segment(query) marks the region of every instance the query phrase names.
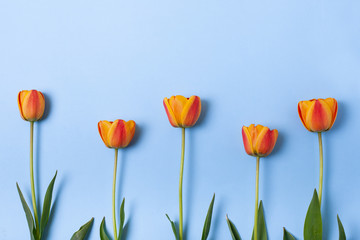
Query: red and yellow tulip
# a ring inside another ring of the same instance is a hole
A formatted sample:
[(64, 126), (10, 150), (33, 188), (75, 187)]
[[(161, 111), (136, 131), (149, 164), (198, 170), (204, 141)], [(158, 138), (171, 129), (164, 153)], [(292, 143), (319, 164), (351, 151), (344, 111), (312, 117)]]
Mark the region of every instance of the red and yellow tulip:
[(41, 119), (43, 115), (45, 107), (45, 100), (44, 96), (40, 91), (34, 90), (23, 90), (18, 93), (18, 105), (20, 112), (21, 117), (25, 120), (28, 121), (32, 122), (37, 121)]
[(170, 123), (173, 127), (178, 127), (185, 128), (192, 127), (197, 121), (200, 115), (201, 109), (201, 102), (200, 97), (196, 96), (192, 96), (189, 98), (179, 95), (175, 96), (169, 97), (169, 99), (165, 97), (163, 101), (164, 106)]
[(314, 99), (306, 101), (300, 101), (298, 104), (298, 112), (301, 120), (306, 129), (312, 132), (321, 132), (329, 130), (333, 125), (335, 121), (337, 114), (338, 107), (337, 102), (334, 98), (327, 98), (325, 99)]
[[(109, 148), (114, 148), (115, 150), (114, 166), (113, 187), (112, 196), (113, 221), (114, 235), (114, 239), (120, 239), (123, 227), (120, 223), (119, 238), (118, 236), (116, 220), (116, 212), (115, 208), (116, 202), (116, 175), (117, 171), (118, 151), (119, 148), (124, 148), (128, 146), (134, 136), (136, 124), (133, 120), (126, 121), (118, 119), (113, 122), (108, 121), (104, 120), (98, 122), (98, 130), (101, 137), (105, 145)], [(100, 226), (100, 232), (105, 232), (105, 217), (104, 217)], [(124, 214), (120, 214), (120, 222), (125, 222)], [(123, 199), (123, 200), (121, 205), (123, 209), (125, 199)]]
[(246, 153), (252, 156), (261, 157), (265, 157), (269, 155), (272, 151), (274, 147), (277, 140), (278, 134), (277, 129), (271, 130), (267, 127), (260, 125), (255, 126), (253, 123), (249, 127), (243, 126), (242, 131), (243, 141)]
[(108, 121), (104, 120), (105, 121), (99, 121), (98, 125), (98, 129), (101, 137), (106, 146), (110, 148), (115, 148), (115, 149), (127, 147), (131, 141), (134, 135), (135, 131), (135, 127), (136, 125), (134, 121), (132, 120), (126, 122), (126, 121), (118, 119), (113, 122)]

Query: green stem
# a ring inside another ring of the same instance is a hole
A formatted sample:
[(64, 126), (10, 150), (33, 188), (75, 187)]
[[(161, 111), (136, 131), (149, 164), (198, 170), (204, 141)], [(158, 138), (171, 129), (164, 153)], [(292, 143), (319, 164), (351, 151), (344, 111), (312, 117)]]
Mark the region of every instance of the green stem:
[(182, 189), (183, 177), (184, 161), (185, 143), (185, 128), (182, 128), (182, 141), (181, 160), (180, 172), (179, 189), (179, 213), (180, 217), (179, 224), (179, 234), (180, 240), (183, 240), (183, 209), (182, 204), (183, 206), (182, 199)]
[(319, 201), (321, 207), (322, 196), (323, 180), (323, 154), (322, 137), (321, 132), (318, 132), (319, 148), (320, 164), (320, 169), (319, 186)]
[(114, 169), (113, 180), (113, 187), (112, 198), (113, 216), (113, 222), (114, 236), (114, 240), (117, 240), (117, 227), (116, 222), (115, 205), (115, 200), (116, 180), (117, 167), (118, 153), (118, 149), (115, 149)]
[(38, 217), (36, 200), (35, 193), (34, 177), (33, 164), (33, 136), (34, 122), (30, 122), (30, 177), (31, 185), (32, 201), (34, 214), (35, 218), (36, 227), (38, 230), (39, 226)]
[(258, 240), (258, 205), (259, 187), (259, 173), (260, 157), (257, 157), (256, 164), (256, 185), (255, 202), (255, 208), (254, 231), (254, 240)]

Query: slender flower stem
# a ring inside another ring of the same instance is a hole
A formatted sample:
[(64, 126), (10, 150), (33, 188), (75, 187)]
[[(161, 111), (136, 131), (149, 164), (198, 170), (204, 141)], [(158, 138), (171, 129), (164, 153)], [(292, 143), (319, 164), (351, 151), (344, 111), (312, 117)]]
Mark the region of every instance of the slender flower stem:
[(117, 167), (118, 153), (118, 149), (115, 149), (114, 169), (113, 180), (113, 187), (112, 198), (113, 216), (113, 222), (114, 236), (114, 240), (117, 240), (117, 227), (116, 222), (115, 205), (115, 201), (116, 179)]
[(179, 189), (179, 213), (180, 217), (179, 224), (179, 234), (180, 240), (183, 240), (183, 214), (182, 191), (183, 177), (184, 161), (185, 143), (185, 128), (182, 128), (182, 141), (181, 160), (180, 172)]
[(322, 137), (321, 132), (318, 132), (319, 148), (320, 164), (320, 169), (319, 186), (319, 201), (321, 207), (322, 196), (323, 180), (323, 154)]
[(33, 136), (34, 122), (30, 122), (30, 176), (31, 186), (32, 200), (33, 208), (35, 219), (36, 227), (38, 228), (39, 226), (38, 217), (36, 200), (35, 191), (34, 179), (33, 162)]
[(258, 240), (258, 205), (259, 187), (259, 173), (260, 157), (257, 157), (256, 166), (256, 185), (255, 202), (255, 211), (254, 228), (254, 240)]

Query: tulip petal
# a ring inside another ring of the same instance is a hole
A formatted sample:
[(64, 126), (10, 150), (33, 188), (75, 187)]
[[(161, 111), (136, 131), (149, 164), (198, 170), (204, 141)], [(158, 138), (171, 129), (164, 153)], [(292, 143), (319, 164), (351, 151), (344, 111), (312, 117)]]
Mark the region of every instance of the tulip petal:
[(338, 105), (336, 99), (332, 98), (326, 98), (328, 99), (324, 99), (324, 100), (329, 107), (330, 107), (332, 114), (332, 121), (330, 126), (329, 129), (332, 128), (333, 125), (336, 119), (338, 110)]
[(175, 116), (177, 121), (180, 124), (178, 125), (182, 125), (181, 119), (181, 115), (183, 111), (184, 107), (185, 106), (187, 102), (187, 98), (183, 97), (185, 96), (178, 95), (177, 96), (173, 96), (169, 99), (169, 103), (173, 111), (174, 115)]
[(271, 131), (270, 130), (269, 128), (265, 127), (263, 127), (259, 135), (258, 136), (256, 143), (256, 153), (262, 157), (267, 156), (271, 153), (275, 145), (278, 135), (278, 131), (275, 129)]
[(313, 103), (314, 99), (313, 100), (305, 101), (300, 101), (298, 104), (298, 110), (299, 116), (304, 126), (307, 130), (311, 131), (306, 124), (306, 117), (309, 109)]
[(257, 145), (257, 141), (259, 138), (259, 136), (261, 133), (266, 127), (263, 126), (259, 124), (260, 125), (256, 125), (255, 130), (255, 132), (253, 142), (253, 147), (256, 153), (257, 153), (257, 148), (256, 143)]
[(110, 146), (108, 142), (108, 138), (107, 138), (109, 130), (112, 124), (113, 123), (105, 120), (102, 121), (99, 121), (98, 126), (98, 130), (101, 137), (104, 143), (107, 147), (111, 147)]
[(201, 109), (201, 102), (199, 97), (197, 96), (192, 96), (187, 100), (186, 105), (185, 105), (181, 114), (181, 123), (183, 127), (190, 127), (194, 125), (198, 119), (200, 115)]
[(36, 120), (41, 118), (43, 114), (44, 110), (44, 99), (43, 95), (38, 92), (39, 91), (31, 90), (30, 93), (25, 96), (23, 102), (23, 111), (25, 116), (27, 116), (28, 120)]
[(37, 120), (41, 119), (44, 113), (45, 109), (45, 98), (42, 92), (38, 91), (37, 90), (39, 102), (38, 117), (37, 119), (39, 119)]
[[(258, 133), (258, 135), (257, 135), (254, 143), (252, 143), (256, 146), (254, 148), (257, 154), (262, 155), (264, 155), (264, 152), (266, 152), (266, 150), (269, 144), (269, 138), (268, 133), (270, 132), (269, 128), (265, 127), (263, 127)], [(257, 126), (259, 126), (258, 124)]]
[(163, 101), (164, 107), (166, 111), (170, 124), (174, 127), (179, 127), (179, 125), (177, 121), (173, 111), (169, 103), (169, 99), (168, 99), (165, 97)]
[(126, 135), (125, 125), (123, 120), (118, 120), (115, 120), (112, 124), (107, 135), (108, 142), (111, 148), (117, 148), (121, 147), (124, 140), (124, 138)]
[(249, 141), (251, 144), (251, 148), (254, 149), (254, 143), (255, 137), (254, 139), (255, 131), (255, 126), (256, 125), (253, 124), (249, 125), (249, 127), (247, 127), (247, 129), (249, 133)]
[(325, 131), (329, 129), (331, 125), (332, 119), (332, 113), (330, 107), (325, 103), (323, 99), (317, 99), (319, 100), (315, 100), (309, 109), (305, 121), (306, 119), (306, 125), (312, 130), (310, 131), (318, 132)]
[(20, 113), (21, 116), (23, 120), (26, 120), (23, 113), (22, 106), (22, 100), (27, 91), (25, 90), (21, 91), (18, 93), (18, 105)]
[(131, 121), (125, 122), (125, 130), (126, 134), (125, 136), (122, 144), (122, 148), (127, 147), (131, 141), (135, 133), (135, 127), (136, 125), (134, 121), (133, 120), (129, 120)]
[(263, 127), (262, 125), (256, 125), (255, 127), (255, 124), (251, 124), (248, 128), (251, 138), (252, 147), (254, 151), (255, 154), (256, 150), (256, 141), (258, 137), (258, 136), (261, 131)]
[(253, 147), (251, 133), (250, 135), (249, 129), (251, 125), (250, 124), (249, 128), (245, 126), (243, 126), (242, 130), (242, 134), (244, 146), (246, 153), (250, 155), (254, 155), (254, 151)]

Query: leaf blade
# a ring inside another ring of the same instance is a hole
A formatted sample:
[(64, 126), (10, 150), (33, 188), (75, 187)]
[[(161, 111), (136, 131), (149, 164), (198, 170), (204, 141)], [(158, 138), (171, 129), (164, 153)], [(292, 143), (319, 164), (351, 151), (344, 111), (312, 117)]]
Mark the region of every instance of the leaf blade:
[(172, 230), (174, 234), (176, 240), (180, 239), (178, 237), (177, 230), (175, 224), (170, 218), (167, 214), (165, 214), (167, 218), (171, 224)]
[(284, 233), (283, 240), (297, 240), (284, 228), (283, 227)]
[(231, 220), (229, 219), (227, 215), (226, 216), (226, 220), (232, 237), (232, 240), (241, 240), (241, 238), (235, 226)]
[(106, 233), (105, 226), (105, 217), (104, 217), (101, 223), (100, 228), (100, 239), (103, 240), (111, 240)]
[(92, 225), (92, 224), (94, 220), (94, 218), (90, 218), (92, 219), (80, 227), (78, 231), (75, 232), (72, 236), (70, 240), (83, 240), (86, 236), (88, 232), (88, 231)]
[(35, 238), (34, 234), (36, 231), (34, 223), (34, 220), (30, 209), (27, 204), (21, 191), (18, 185), (18, 183), (16, 183), (17, 188), (21, 201), (26, 217), (30, 233), (31, 239), (31, 240), (35, 240)]
[(339, 240), (346, 240), (346, 237), (344, 229), (341, 221), (338, 215), (337, 214), (337, 219), (339, 230)]
[(314, 191), (313, 197), (309, 206), (306, 216), (304, 227), (304, 240), (322, 240), (322, 222), (320, 205), (318, 195), (316, 189)]
[[(261, 240), (267, 240), (268, 238), (267, 234), (266, 225), (264, 214), (264, 210), (262, 201), (260, 201), (258, 212), (258, 229), (257, 227), (258, 233), (258, 239)], [(254, 232), (253, 230), (252, 240), (254, 239)]]
[(55, 174), (55, 175), (51, 181), (47, 189), (44, 200), (42, 213), (40, 223), (40, 234), (41, 236), (48, 222), (49, 216), (50, 216), (50, 212), (52, 197), (53, 189), (55, 181), (57, 174), (57, 170)]
[(125, 198), (123, 198), (120, 209), (120, 218), (119, 233), (118, 240), (121, 240), (121, 238), (123, 231), (125, 220), (125, 209), (124, 211), (125, 203)]
[(206, 240), (209, 234), (210, 230), (212, 217), (213, 209), (215, 198), (215, 194), (214, 194), (208, 209), (207, 215), (205, 220), (203, 230), (201, 239), (204, 240)]

